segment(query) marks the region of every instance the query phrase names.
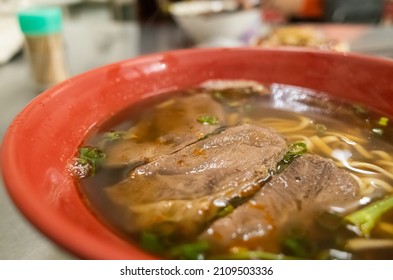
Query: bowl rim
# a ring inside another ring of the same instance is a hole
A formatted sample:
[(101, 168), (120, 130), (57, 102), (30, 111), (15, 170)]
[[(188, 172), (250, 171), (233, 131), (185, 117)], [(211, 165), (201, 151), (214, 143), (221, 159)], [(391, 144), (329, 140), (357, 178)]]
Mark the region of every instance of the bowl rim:
[[(64, 94), (64, 89), (74, 82), (85, 79), (94, 73), (99, 73), (106, 72), (110, 69), (118, 65), (127, 64), (136, 64), (145, 62), (160, 60), (163, 56), (202, 55), (214, 53), (229, 52), (237, 53), (244, 52), (255, 52), (269, 54), (306, 53), (320, 55), (328, 58), (331, 57), (342, 56), (350, 59), (361, 60), (368, 62), (382, 64), (393, 68), (393, 60), (385, 58), (353, 53), (336, 53), (328, 51), (293, 47), (277, 48), (241, 47), (237, 48), (218, 48), (186, 49), (174, 50), (144, 55), (129, 59), (119, 61), (96, 68), (75, 76), (47, 90), (36, 97), (28, 103), (12, 121), (5, 133), (0, 148), (0, 169), (6, 190), (14, 203), (24, 216), (39, 230), (55, 242), (77, 256), (89, 259), (107, 259), (107, 257), (118, 259), (130, 259), (130, 254), (117, 252), (112, 249), (110, 245), (106, 244), (97, 243), (95, 238), (79, 230), (69, 224), (63, 224), (61, 229), (54, 227), (50, 224), (51, 219), (56, 219), (57, 216), (43, 208), (33, 200), (29, 200), (29, 196), (33, 190), (25, 188), (25, 178), (18, 173), (17, 166), (17, 162), (13, 161), (14, 155), (19, 148), (13, 144), (14, 135), (22, 128), (16, 124), (30, 114), (31, 110), (38, 106), (50, 97), (52, 98), (59, 94)], [(157, 259), (149, 254), (138, 255), (138, 259)], [(63, 232), (65, 229), (75, 235), (71, 238)], [(83, 245), (78, 240), (80, 236), (87, 237)], [(44, 214), (45, 219), (37, 218)]]
[[(260, 7), (254, 7), (247, 9), (237, 10), (238, 3), (234, 0), (227, 0), (216, 2), (217, 1), (201, 0), (195, 0), (197, 1), (175, 2), (169, 4), (168, 10), (171, 15), (178, 17), (192, 17), (207, 16), (203, 13), (213, 13), (208, 15), (223, 16), (233, 14), (254, 13), (256, 12), (260, 13)], [(199, 9), (201, 10), (196, 11), (191, 10), (195, 8)], [(226, 11), (229, 13), (222, 13)], [(189, 8), (191, 11), (187, 11)]]

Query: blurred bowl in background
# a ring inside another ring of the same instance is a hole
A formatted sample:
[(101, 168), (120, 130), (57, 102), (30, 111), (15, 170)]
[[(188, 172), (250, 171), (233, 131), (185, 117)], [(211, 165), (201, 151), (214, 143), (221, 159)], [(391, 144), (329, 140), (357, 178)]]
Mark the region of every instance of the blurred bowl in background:
[(268, 33), (257, 35), (249, 41), (252, 46), (273, 48), (282, 47), (302, 47), (334, 51), (344, 52), (349, 51), (348, 41), (332, 37), (327, 35), (323, 28), (324, 25), (293, 24), (295, 25), (284, 25), (271, 29)]
[(261, 13), (260, 8), (256, 7), (249, 9), (241, 9), (236, 0), (226, 0), (222, 1), (196, 1), (178, 2), (174, 3), (169, 6), (169, 11), (175, 21), (179, 26), (187, 35), (191, 39), (196, 43), (200, 43), (213, 40), (217, 38), (230, 38), (237, 39), (244, 35), (249, 31), (259, 26), (261, 19)]

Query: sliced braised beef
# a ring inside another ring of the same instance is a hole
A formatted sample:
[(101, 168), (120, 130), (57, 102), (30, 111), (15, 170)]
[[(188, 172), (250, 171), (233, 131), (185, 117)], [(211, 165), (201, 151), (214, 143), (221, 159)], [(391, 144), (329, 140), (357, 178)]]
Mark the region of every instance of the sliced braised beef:
[(250, 124), (234, 126), (185, 147), (171, 154), (162, 156), (145, 165), (140, 166), (133, 170), (128, 179), (106, 190), (113, 201), (128, 209), (130, 215), (129, 224), (130, 231), (151, 231), (164, 232), (169, 235), (175, 232), (177, 236), (186, 237), (198, 234), (217, 217), (226, 206), (239, 203), (244, 199), (251, 197), (259, 190), (263, 183), (270, 175), (270, 171), (275, 169), (277, 164), (283, 157), (287, 150), (287, 144), (285, 138), (273, 130)]
[[(149, 112), (134, 126), (129, 130), (123, 139), (116, 141), (115, 144), (108, 148), (106, 164), (110, 165), (120, 165), (146, 162), (152, 160), (158, 156), (172, 153), (200, 139), (213, 132), (219, 127), (223, 125), (224, 116), (222, 107), (207, 93), (201, 93), (188, 96), (175, 97), (167, 101), (156, 106), (153, 111)], [(215, 123), (205, 124), (197, 120), (202, 117), (213, 117), (218, 121)], [(147, 139), (147, 141), (142, 142), (138, 139)]]
[(280, 248), (276, 248), (274, 244), (281, 244), (277, 240), (289, 226), (294, 225), (298, 228), (310, 229), (309, 225), (315, 221), (316, 216), (334, 205), (341, 205), (359, 199), (358, 185), (348, 172), (337, 167), (333, 161), (316, 155), (306, 154), (295, 160), (280, 174), (274, 177), (251, 199), (226, 216), (214, 222), (199, 238), (209, 240), (215, 246), (240, 248), (245, 247), (253, 249), (260, 249), (272, 252), (280, 252)]

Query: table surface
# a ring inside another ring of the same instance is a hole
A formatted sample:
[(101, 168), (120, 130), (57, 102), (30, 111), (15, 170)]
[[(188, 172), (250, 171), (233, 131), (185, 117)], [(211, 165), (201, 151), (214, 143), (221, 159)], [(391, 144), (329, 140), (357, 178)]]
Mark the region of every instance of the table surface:
[[(64, 26), (65, 49), (70, 74), (75, 75), (100, 66), (113, 62), (134, 57), (138, 55), (167, 50), (180, 47), (183, 43), (184, 37), (174, 24), (154, 24), (146, 23), (142, 26), (136, 22), (119, 22), (113, 21), (109, 10), (101, 8), (91, 8), (93, 9), (80, 11), (66, 16)], [(11, 201), (5, 189), (2, 179), (0, 179), (0, 259), (75, 259), (75, 257), (54, 244), (28, 222)], [(22, 53), (5, 65), (0, 65), (0, 139), (2, 139), (7, 128), (13, 119), (37, 94), (33, 89), (30, 77), (29, 66), (26, 59)]]
[[(108, 9), (90, 9), (71, 14), (65, 21), (65, 28), (64, 32), (67, 58), (71, 75), (79, 74), (93, 68), (116, 61), (133, 57), (144, 54), (184, 47), (186, 43), (184, 35), (176, 26), (170, 23), (140, 25), (136, 22), (116, 22), (112, 20)], [(9, 198), (1, 179), (0, 181), (0, 259), (75, 259), (76, 257), (65, 251), (49, 240), (29, 223), (20, 213)], [(7, 64), (0, 67), (0, 134), (1, 140), (11, 120), (38, 94), (31, 87), (28, 65), (24, 56), (20, 54)], [(393, 58), (393, 28), (373, 27), (366, 29), (352, 37), (350, 45), (351, 50), (368, 54)], [(353, 33), (344, 28), (342, 36), (346, 37)], [(335, 30), (332, 34), (338, 34)]]

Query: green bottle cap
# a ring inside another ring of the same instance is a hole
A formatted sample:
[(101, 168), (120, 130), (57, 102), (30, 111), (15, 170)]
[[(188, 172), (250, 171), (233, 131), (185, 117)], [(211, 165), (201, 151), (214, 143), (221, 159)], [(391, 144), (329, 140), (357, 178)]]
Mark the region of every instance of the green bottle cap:
[(20, 26), (23, 33), (27, 35), (42, 35), (60, 32), (62, 29), (62, 12), (60, 8), (54, 7), (38, 7), (21, 11), (18, 13), (18, 17)]

